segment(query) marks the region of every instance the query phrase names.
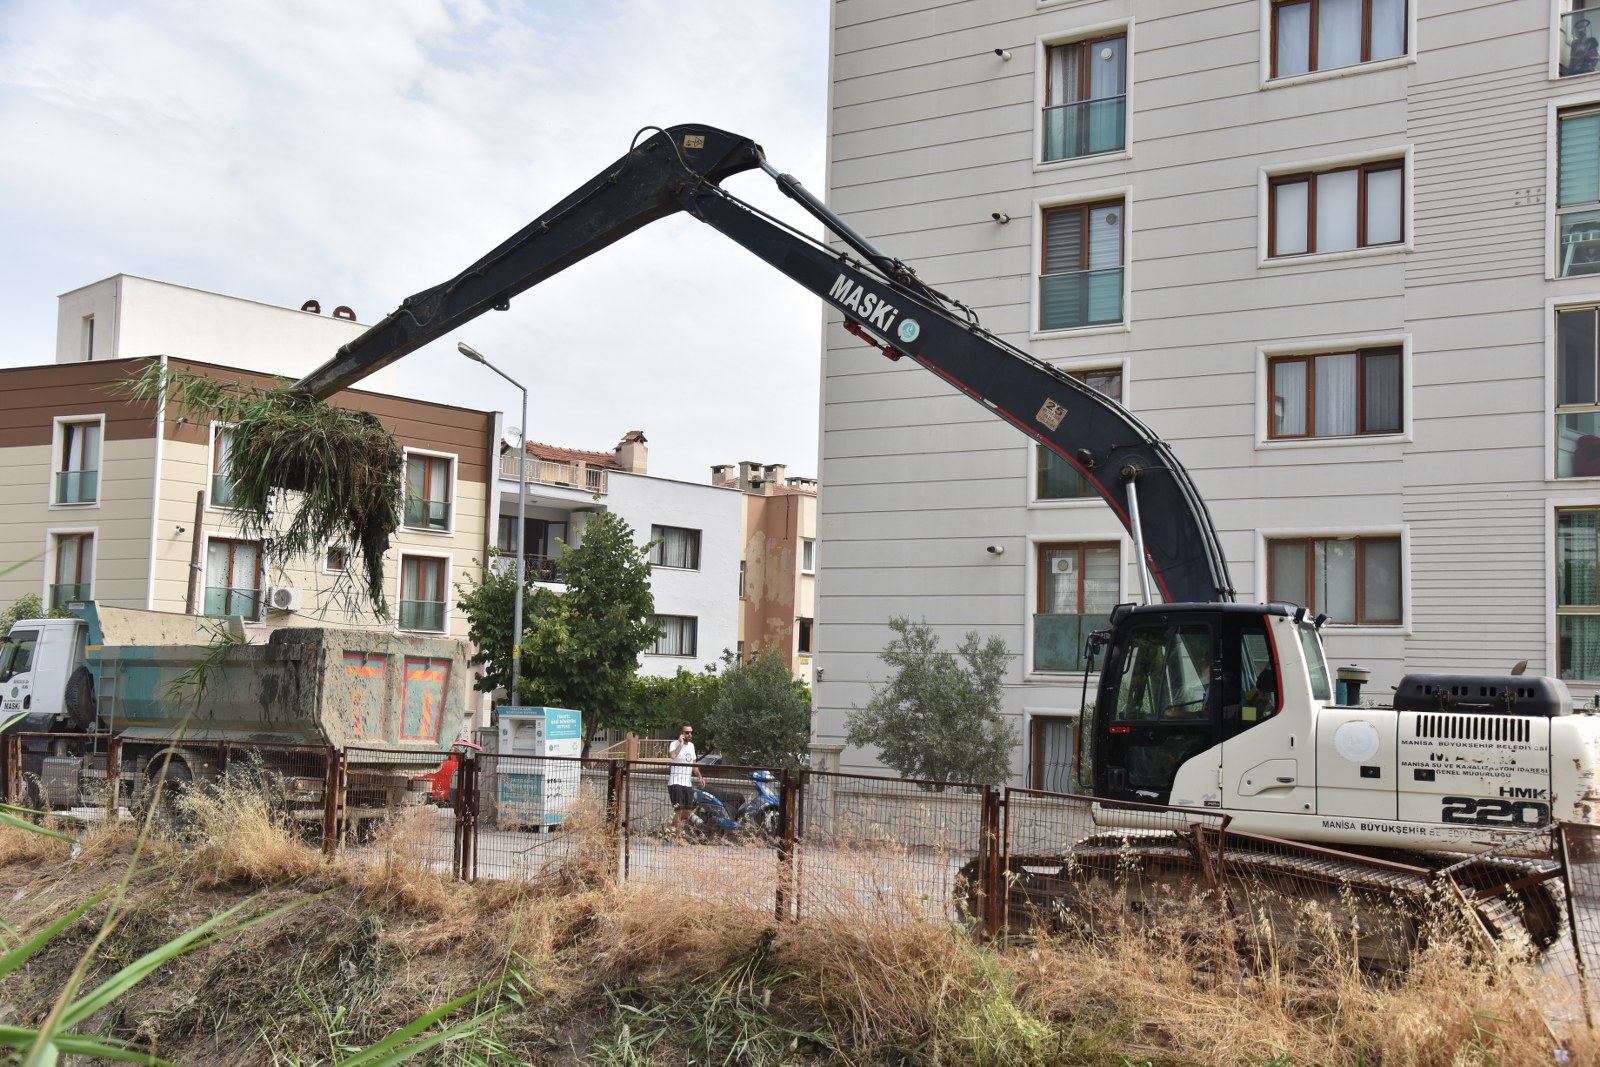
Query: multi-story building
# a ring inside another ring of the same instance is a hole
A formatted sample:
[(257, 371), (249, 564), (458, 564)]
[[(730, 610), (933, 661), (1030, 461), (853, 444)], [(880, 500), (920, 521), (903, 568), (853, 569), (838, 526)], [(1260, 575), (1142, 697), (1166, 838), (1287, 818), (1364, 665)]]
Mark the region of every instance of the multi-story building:
[(745, 462), (712, 467), (711, 484), (736, 488), (743, 493), (743, 542), (739, 588), (740, 594), (739, 652), (767, 649), (779, 654), (797, 679), (809, 685), (812, 681), (812, 659), (816, 642), (815, 603), (817, 484), (814, 479), (786, 475), (786, 465)]
[[(680, 667), (695, 673), (718, 663), (723, 652), (736, 650), (739, 630), (740, 494), (730, 489), (649, 476), (647, 439), (640, 431), (629, 431), (611, 452), (577, 450), (529, 441), (526, 457), (519, 457), (514, 443), (500, 451), (497, 502), (496, 567), (515, 561), (518, 505), (525, 508), (524, 548), (527, 580), (559, 592), (565, 588), (560, 569), (562, 545), (581, 546), (584, 524), (598, 511), (613, 511), (628, 524), (639, 544), (650, 544), (651, 586), (660, 638), (641, 658), (640, 673), (670, 678)], [(519, 468), (526, 469), (527, 500), (519, 504)]]
[[(1380, 693), (1408, 670), (1510, 669), (1517, 661), (1565, 678), (1583, 701), (1600, 686), (1600, 69), (1586, 2), (1498, 4), (1408, 0), (966, 0), (935, 5), (856, 0), (833, 4), (829, 201), (860, 231), (978, 310), (987, 328), (1123, 401), (1172, 444), (1210, 505), (1240, 598), (1294, 601), (1329, 616), (1324, 638), (1333, 660), (1368, 665)], [(1083, 691), (1080, 633), (1140, 590), (1127, 539), (1109, 511), (1052, 457), (909, 361), (890, 363), (846, 334), (832, 315), (825, 343), (822, 540), (819, 742), (839, 742), (848, 710), (867, 699), (894, 614), (928, 620), (951, 645), (969, 630), (1002, 635), (1016, 655), (1005, 702), (1023, 737), (1015, 778), (1054, 789), (1070, 784), (1072, 725)], [(846, 751), (845, 766), (871, 765), (872, 752)]]

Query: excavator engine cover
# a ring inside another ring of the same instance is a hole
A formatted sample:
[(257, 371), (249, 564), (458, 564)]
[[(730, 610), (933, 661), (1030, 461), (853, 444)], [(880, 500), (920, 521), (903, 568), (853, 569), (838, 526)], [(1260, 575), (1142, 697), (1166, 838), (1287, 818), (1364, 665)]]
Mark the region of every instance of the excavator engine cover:
[(1393, 699), (1396, 711), (1426, 712), (1447, 711), (1549, 717), (1568, 715), (1572, 713), (1572, 700), (1566, 685), (1558, 679), (1537, 676), (1442, 674), (1408, 674), (1402, 678)]

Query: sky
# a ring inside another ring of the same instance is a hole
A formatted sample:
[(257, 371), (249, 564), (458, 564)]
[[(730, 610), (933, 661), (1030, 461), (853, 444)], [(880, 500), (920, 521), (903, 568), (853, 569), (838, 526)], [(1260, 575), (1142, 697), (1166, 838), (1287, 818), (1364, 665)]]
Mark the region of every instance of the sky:
[[(517, 3), (494, 0), (232, 0), (0, 1), (0, 367), (53, 362), (58, 295), (120, 272), (295, 308), (309, 299), (353, 308), (362, 323), (376, 323), (409, 295), (448, 279), (624, 154), (641, 127), (705, 122), (757, 140), (772, 163), (820, 194), (824, 191), (828, 6), (821, 0), (556, 0)], [(680, 214), (653, 224), (399, 362), (399, 390), (420, 398), (520, 415), (521, 394), (454, 350), (464, 340), (529, 390), (529, 438), (571, 448), (608, 450), (630, 429), (647, 435), (652, 475), (705, 482), (712, 464), (745, 460), (787, 464), (791, 474), (816, 475), (821, 302), (719, 234)], [(821, 230), (757, 171), (729, 178), (725, 188), (815, 235)]]

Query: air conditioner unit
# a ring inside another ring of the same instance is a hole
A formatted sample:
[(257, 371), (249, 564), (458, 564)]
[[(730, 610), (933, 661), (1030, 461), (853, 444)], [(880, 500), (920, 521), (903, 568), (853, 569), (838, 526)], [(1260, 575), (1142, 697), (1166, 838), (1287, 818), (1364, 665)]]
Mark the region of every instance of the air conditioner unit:
[(302, 593), (300, 589), (293, 587), (269, 587), (266, 594), (266, 606), (269, 610), (279, 612), (296, 612), (300, 609)]

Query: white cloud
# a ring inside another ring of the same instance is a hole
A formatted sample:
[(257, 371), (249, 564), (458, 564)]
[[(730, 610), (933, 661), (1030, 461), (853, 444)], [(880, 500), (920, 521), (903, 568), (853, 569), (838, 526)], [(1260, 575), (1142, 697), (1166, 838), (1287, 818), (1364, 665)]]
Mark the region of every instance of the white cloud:
[[(80, 0), (9, 0), (0, 25), (0, 231), (7, 235), (0, 267), (0, 364), (46, 363), (53, 357), (56, 295), (119, 271), (295, 307), (308, 299), (354, 307), (363, 322), (377, 322), (407, 295), (446, 280), (620, 156), (639, 127), (701, 121), (756, 138), (776, 164), (821, 190), (826, 113), (826, 5), (779, 0), (734, 5), (710, 0), (531, 3), (416, 0), (336, 4), (273, 0), (211, 4), (141, 0), (110, 6)], [(465, 339), (530, 387), (530, 436), (578, 448), (609, 448), (626, 429), (648, 434), (654, 473), (703, 481), (710, 463), (750, 458), (815, 472), (820, 309), (817, 300), (694, 220), (675, 215), (644, 230), (401, 362), (401, 383), (412, 393), (445, 402), (516, 412), (517, 400), (498, 378), (454, 354), (454, 341)], [(819, 230), (756, 173), (730, 179), (728, 188), (812, 232)]]

